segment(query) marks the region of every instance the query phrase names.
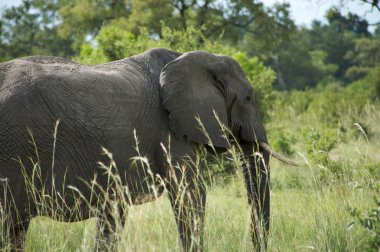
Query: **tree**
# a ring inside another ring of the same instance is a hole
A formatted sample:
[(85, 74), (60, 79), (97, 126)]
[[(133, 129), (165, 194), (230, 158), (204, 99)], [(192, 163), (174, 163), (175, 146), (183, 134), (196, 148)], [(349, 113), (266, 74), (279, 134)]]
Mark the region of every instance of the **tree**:
[(380, 1), (378, 0), (348, 0), (350, 1), (344, 0), (340, 0), (344, 3), (345, 2), (354, 1), (363, 3), (368, 4), (369, 4), (373, 7), (372, 8), (378, 9), (376, 10), (380, 11)]
[[(314, 87), (324, 78), (329, 74), (328, 68), (325, 60), (327, 53), (323, 51), (315, 51), (311, 50), (310, 41), (308, 34), (309, 31), (305, 28), (302, 28), (297, 30), (293, 36), (293, 39), (284, 45), (279, 55), (278, 65), (280, 66), (282, 73), (282, 77), (285, 84), (285, 89), (289, 90), (294, 89), (304, 89)], [(282, 89), (284, 88), (277, 82), (275, 87)]]
[(201, 28), (202, 27), (208, 27), (204, 32), (207, 37), (216, 38), (224, 33), (226, 40), (233, 44), (243, 37), (245, 33), (254, 20), (262, 15), (263, 9), (262, 3), (258, 1), (227, 0), (223, 1), (213, 0), (105, 0), (65, 0), (61, 2), (59, 11), (62, 21), (59, 29), (61, 37), (75, 39), (78, 46), (84, 41), (87, 36), (95, 37), (102, 26), (111, 24), (122, 28), (126, 28), (135, 35), (139, 34), (139, 27), (144, 26), (150, 34), (160, 37), (161, 23), (165, 23), (165, 25), (172, 29), (181, 29), (185, 30), (189, 27)]
[(372, 7), (378, 9), (376, 10), (380, 11), (380, 4), (379, 0), (362, 0), (360, 1), (366, 3), (371, 4)]
[(45, 1), (39, 0), (23, 0), (22, 4), (19, 6), (6, 9), (0, 19), (0, 50), (2, 57), (0, 60), (5, 60), (17, 57), (35, 54), (51, 54), (59, 56), (69, 56), (73, 54), (71, 47), (70, 49), (71, 41), (68, 39), (62, 39), (58, 37), (57, 29), (54, 25), (57, 19), (57, 9), (54, 0)]
[(380, 65), (380, 39), (368, 38), (360, 38), (355, 40), (355, 47), (351, 50), (346, 53), (345, 58), (350, 61), (352, 66), (348, 68), (344, 76), (350, 80), (355, 80), (359, 79), (363, 77), (375, 67)]
[(290, 16), (289, 9), (290, 5), (285, 3), (286, 4), (277, 4), (270, 8), (264, 10), (259, 17), (256, 18), (254, 22), (250, 25), (250, 29), (245, 34), (243, 42), (241, 46), (242, 49), (248, 52), (252, 55), (258, 55), (276, 71), (277, 78), (276, 85), (282, 89), (288, 89), (287, 84), (284, 78), (284, 74), (281, 63), (283, 54), (282, 53), (284, 49), (294, 38), (296, 31), (296, 26)]
[(332, 8), (327, 12), (326, 16), (328, 20), (328, 25), (323, 25), (319, 23), (314, 23), (311, 32), (310, 30), (311, 42), (314, 50), (322, 50), (327, 52), (326, 62), (329, 64), (334, 64), (339, 66), (338, 70), (335, 75), (336, 78), (343, 79), (346, 71), (352, 64), (345, 56), (348, 51), (353, 50), (356, 38), (364, 37), (368, 37), (371, 35), (368, 30), (368, 22), (355, 14), (349, 13), (344, 17), (337, 8)]
[(107, 25), (112, 21), (118, 20), (127, 17), (131, 11), (131, 7), (129, 1), (119, 0), (80, 0), (76, 1), (72, 0), (64, 0), (60, 2), (59, 11), (60, 19), (61, 21), (58, 27), (59, 34), (61, 38), (70, 39), (75, 41), (74, 48), (79, 49), (80, 45), (84, 42), (86, 38), (95, 36), (103, 25)]

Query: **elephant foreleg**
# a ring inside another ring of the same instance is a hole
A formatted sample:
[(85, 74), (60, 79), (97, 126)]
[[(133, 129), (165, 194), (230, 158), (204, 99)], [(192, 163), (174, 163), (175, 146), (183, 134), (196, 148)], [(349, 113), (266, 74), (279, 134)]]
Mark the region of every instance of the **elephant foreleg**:
[(270, 206), (269, 169), (267, 160), (269, 159), (268, 154), (264, 152), (263, 157), (248, 155), (244, 158), (243, 165), (243, 174), (247, 190), (248, 200), (251, 210), (251, 217), (252, 237), (253, 245), (256, 251), (266, 250), (269, 230), (270, 210)]
[(29, 224), (29, 220), (22, 223), (20, 223), (11, 226), (9, 231), (10, 233), (10, 244), (12, 244), (12, 248), (13, 247), (11, 251), (23, 251), (23, 249), (25, 245), (25, 243), (27, 231)]
[(177, 171), (168, 184), (168, 191), (171, 203), (176, 220), (180, 239), (184, 252), (197, 251), (203, 251), (203, 236), (204, 222), (206, 198), (205, 186), (201, 175), (191, 170), (192, 171), (186, 169), (192, 169), (188, 167), (181, 170)]
[(118, 205), (117, 208), (117, 212), (113, 211), (111, 206), (108, 206), (106, 213), (98, 218), (97, 223), (97, 228), (98, 232), (95, 247), (95, 251), (116, 251), (117, 244), (121, 238), (119, 233), (125, 224), (126, 218), (126, 210), (122, 209), (122, 207)]

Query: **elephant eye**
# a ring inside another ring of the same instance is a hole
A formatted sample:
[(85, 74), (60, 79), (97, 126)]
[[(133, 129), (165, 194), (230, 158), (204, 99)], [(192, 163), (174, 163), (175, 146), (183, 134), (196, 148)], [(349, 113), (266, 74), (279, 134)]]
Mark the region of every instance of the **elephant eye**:
[(251, 99), (250, 95), (249, 97), (248, 95), (246, 98), (247, 101), (250, 101)]

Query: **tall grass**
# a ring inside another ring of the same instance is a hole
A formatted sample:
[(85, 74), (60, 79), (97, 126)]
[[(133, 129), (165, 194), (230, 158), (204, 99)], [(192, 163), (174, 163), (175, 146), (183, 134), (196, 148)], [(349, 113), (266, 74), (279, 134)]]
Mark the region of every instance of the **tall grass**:
[[(299, 189), (276, 190), (272, 191), (272, 210), (271, 231), (269, 237), (269, 251), (361, 251), (366, 239), (366, 232), (359, 228), (347, 228), (353, 220), (346, 209), (348, 205), (354, 205), (366, 209), (370, 208), (372, 192), (364, 189), (360, 190), (351, 189), (343, 186), (331, 186), (327, 188), (311, 188), (307, 190)], [(206, 212), (205, 237), (205, 251), (250, 251), (250, 222), (249, 209), (245, 195), (243, 184), (237, 179), (225, 186), (213, 186), (209, 188)], [(118, 249), (120, 251), (180, 251), (180, 246), (177, 236), (177, 230), (170, 204), (167, 197), (162, 197), (157, 200), (143, 205), (130, 207), (125, 228), (120, 235), (121, 239)], [(87, 251), (93, 246), (96, 232), (95, 219), (72, 224), (60, 223), (40, 217), (33, 220), (27, 236), (27, 251)]]

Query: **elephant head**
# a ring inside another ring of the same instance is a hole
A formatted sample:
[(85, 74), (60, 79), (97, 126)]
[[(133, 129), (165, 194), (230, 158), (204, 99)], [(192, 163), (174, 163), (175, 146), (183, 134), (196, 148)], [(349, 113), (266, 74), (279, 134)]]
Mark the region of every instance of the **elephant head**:
[[(209, 145), (211, 140), (213, 146), (224, 148), (228, 148), (228, 143), (221, 128), (220, 123), (228, 127), (238, 141), (242, 151), (243, 169), (249, 201), (252, 207), (252, 217), (253, 239), (256, 245), (266, 239), (266, 234), (269, 228), (269, 156), (271, 155), (287, 163), (294, 164), (289, 160), (276, 153), (269, 147), (266, 134), (259, 114), (254, 92), (240, 65), (230, 57), (212, 54), (202, 51), (196, 51), (184, 54), (168, 64), (162, 69), (160, 79), (162, 100), (164, 108), (169, 112), (169, 127), (177, 138), (192, 142)], [(261, 153), (260, 158), (253, 155), (255, 151)], [(199, 125), (199, 118), (203, 125), (203, 131)], [(258, 227), (261, 222), (263, 228)]]
[[(194, 51), (183, 55), (166, 65), (161, 72), (160, 82), (162, 87), (162, 96), (164, 108), (169, 112), (169, 124), (171, 129), (177, 138), (183, 138), (188, 141), (203, 144), (209, 144), (210, 138), (213, 145), (217, 147), (228, 148), (228, 143), (223, 134), (220, 124), (221, 123), (229, 127), (232, 133), (241, 141), (253, 143), (254, 141), (263, 142), (267, 142), (267, 140), (264, 128), (259, 117), (252, 86), (251, 86), (239, 64), (230, 57), (212, 54), (202, 51)], [(201, 121), (208, 136), (200, 128), (197, 117)]]

